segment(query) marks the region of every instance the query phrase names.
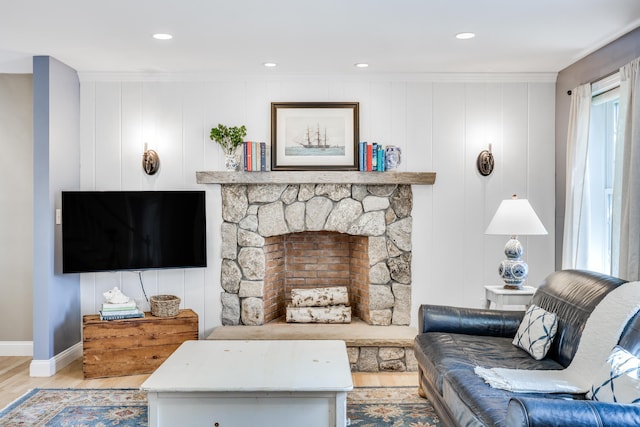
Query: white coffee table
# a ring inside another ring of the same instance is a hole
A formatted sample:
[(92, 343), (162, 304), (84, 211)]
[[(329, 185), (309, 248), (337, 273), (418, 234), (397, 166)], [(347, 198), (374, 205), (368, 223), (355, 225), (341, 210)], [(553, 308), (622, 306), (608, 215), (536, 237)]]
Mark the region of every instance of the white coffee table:
[(268, 425), (282, 427), (291, 426), (346, 427), (346, 395), (353, 387), (345, 342), (338, 340), (314, 340), (286, 341), (259, 340), (249, 341), (200, 340), (184, 342), (140, 387), (148, 394), (149, 427), (185, 426), (194, 427), (227, 427)]

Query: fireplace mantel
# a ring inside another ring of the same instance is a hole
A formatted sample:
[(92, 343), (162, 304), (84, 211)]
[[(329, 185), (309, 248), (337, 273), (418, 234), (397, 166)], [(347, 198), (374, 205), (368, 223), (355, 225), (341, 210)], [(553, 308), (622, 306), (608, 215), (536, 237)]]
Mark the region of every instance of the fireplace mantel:
[(374, 185), (397, 184), (422, 185), (433, 185), (436, 177), (436, 172), (381, 172), (335, 171), (288, 171), (266, 172), (239, 172), (217, 171), (196, 171), (197, 184), (370, 184)]

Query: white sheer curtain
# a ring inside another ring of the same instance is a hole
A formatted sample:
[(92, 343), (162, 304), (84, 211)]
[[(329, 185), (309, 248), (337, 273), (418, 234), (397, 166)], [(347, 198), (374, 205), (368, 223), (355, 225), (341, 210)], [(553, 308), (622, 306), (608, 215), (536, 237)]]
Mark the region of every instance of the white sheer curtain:
[(588, 168), (587, 163), (589, 127), (592, 93), (590, 84), (584, 84), (572, 90), (567, 143), (567, 150), (566, 169), (567, 173), (566, 184), (565, 218), (564, 225), (562, 264), (562, 269), (586, 268), (588, 252), (584, 249), (589, 247), (590, 203), (588, 188)]
[(616, 170), (613, 189), (612, 261), (613, 275), (629, 280), (640, 280), (640, 71), (640, 57), (620, 69), (620, 104), (617, 143), (616, 144)]

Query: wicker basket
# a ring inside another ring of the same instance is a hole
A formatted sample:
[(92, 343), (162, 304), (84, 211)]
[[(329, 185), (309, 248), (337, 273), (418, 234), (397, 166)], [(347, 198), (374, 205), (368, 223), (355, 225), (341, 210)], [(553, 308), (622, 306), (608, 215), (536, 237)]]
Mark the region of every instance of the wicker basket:
[(179, 314), (179, 310), (180, 298), (176, 296), (172, 295), (156, 295), (150, 297), (150, 302), (151, 312), (153, 316), (162, 317), (173, 317)]

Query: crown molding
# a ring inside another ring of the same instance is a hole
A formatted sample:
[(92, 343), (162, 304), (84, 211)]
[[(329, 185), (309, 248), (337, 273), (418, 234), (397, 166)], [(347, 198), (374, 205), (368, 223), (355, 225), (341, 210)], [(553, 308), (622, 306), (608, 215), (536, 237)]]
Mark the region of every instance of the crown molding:
[(80, 82), (218, 82), (222, 81), (235, 82), (251, 80), (256, 81), (274, 82), (283, 81), (333, 81), (376, 82), (414, 82), (437, 83), (556, 83), (557, 72), (505, 73), (379, 73), (375, 74), (365, 73), (349, 73), (339, 74), (317, 73), (182, 73), (132, 72), (128, 73), (120, 72), (78, 72)]

